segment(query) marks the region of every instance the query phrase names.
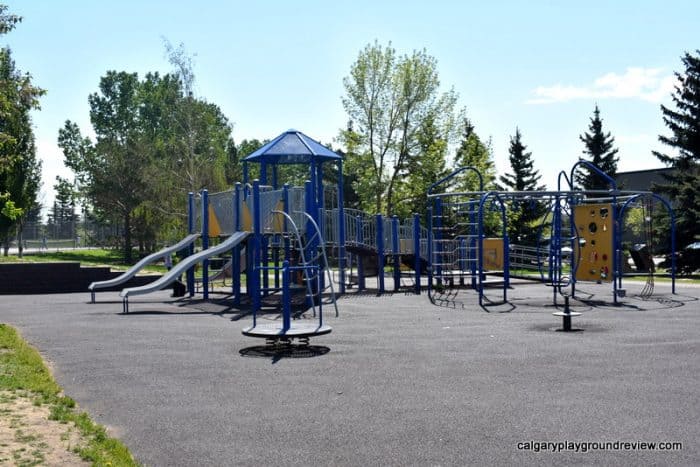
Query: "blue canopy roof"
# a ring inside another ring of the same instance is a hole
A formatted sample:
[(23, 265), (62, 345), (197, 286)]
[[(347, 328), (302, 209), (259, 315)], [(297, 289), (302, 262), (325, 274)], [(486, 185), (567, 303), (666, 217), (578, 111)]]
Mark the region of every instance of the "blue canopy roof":
[(252, 162), (274, 164), (308, 164), (312, 161), (323, 162), (342, 160), (341, 156), (332, 151), (306, 135), (296, 130), (290, 129), (277, 137), (244, 159), (245, 162)]

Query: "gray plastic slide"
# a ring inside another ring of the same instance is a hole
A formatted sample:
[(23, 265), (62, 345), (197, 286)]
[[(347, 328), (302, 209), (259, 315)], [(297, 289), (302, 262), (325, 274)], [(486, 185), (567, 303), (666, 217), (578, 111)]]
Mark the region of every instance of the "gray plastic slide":
[(96, 289), (107, 288), (119, 285), (131, 279), (139, 271), (147, 265), (156, 261), (159, 259), (183, 249), (195, 241), (200, 237), (199, 233), (189, 235), (176, 244), (165, 248), (142, 259), (128, 270), (119, 276), (110, 280), (94, 282), (90, 284), (88, 288), (92, 294), (92, 300), (94, 303), (94, 292)]
[(168, 272), (159, 279), (151, 283), (139, 287), (127, 288), (121, 291), (120, 296), (124, 299), (125, 311), (128, 311), (127, 302), (129, 296), (148, 294), (163, 289), (173, 282), (188, 269), (194, 265), (210, 257), (221, 253), (231, 249), (249, 236), (250, 232), (236, 232), (220, 244), (199, 252), (184, 259), (177, 264)]

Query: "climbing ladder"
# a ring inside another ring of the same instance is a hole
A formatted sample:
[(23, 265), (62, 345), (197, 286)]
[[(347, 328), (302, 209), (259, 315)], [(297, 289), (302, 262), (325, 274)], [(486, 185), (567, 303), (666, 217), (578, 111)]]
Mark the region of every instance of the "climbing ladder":
[(465, 279), (471, 279), (471, 286), (475, 285), (477, 265), (478, 231), (478, 200), (470, 199), (456, 199), (450, 202), (440, 198), (430, 214), (430, 251), (429, 255), (432, 268), (432, 275), (440, 284), (447, 283), (454, 286), (456, 279), (460, 285), (465, 285)]

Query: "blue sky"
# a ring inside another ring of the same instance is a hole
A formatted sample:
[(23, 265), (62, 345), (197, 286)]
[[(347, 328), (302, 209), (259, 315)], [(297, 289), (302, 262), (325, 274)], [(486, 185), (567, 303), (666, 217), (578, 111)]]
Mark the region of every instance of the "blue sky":
[(18, 68), (33, 75), (35, 83), (48, 91), (34, 117), (39, 154), (44, 160), (44, 203), (52, 203), (55, 175), (69, 176), (56, 143), (58, 130), (66, 119), (74, 120), (90, 135), (88, 95), (97, 90), (100, 77), (108, 70), (139, 72), (172, 70), (165, 57), (163, 37), (176, 45), (181, 42), (194, 57), (197, 95), (219, 105), (233, 124), (233, 135), (237, 143), (246, 138), (270, 139), (286, 129), (296, 128), (323, 142), (332, 142), (347, 120), (341, 101), (344, 92), (342, 82), (362, 47), (375, 40), (393, 45), (401, 54), (424, 48), (437, 59), (442, 88), (454, 87), (482, 139), (492, 138), (498, 172), (508, 171), (508, 140), (518, 126), (546, 184), (554, 186), (558, 171), (570, 168), (583, 151), (578, 136), (586, 131), (596, 102), (600, 107), (605, 130), (612, 132), (620, 152), (619, 171), (660, 167), (650, 150), (663, 148), (657, 142), (658, 134), (667, 134), (659, 107), (670, 102), (674, 71), (681, 71), (681, 54), (700, 48), (700, 1), (466, 1), (267, 1), (147, 1), (29, 0), (9, 3), (11, 11), (25, 18), (16, 30), (0, 39), (12, 48)]

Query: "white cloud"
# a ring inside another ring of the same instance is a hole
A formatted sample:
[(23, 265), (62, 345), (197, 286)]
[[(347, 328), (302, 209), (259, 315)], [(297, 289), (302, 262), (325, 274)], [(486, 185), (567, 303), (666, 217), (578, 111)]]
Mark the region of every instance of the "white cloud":
[(536, 97), (529, 99), (526, 103), (535, 104), (544, 104), (569, 101), (580, 99), (604, 99), (608, 98), (627, 99), (639, 99), (651, 102), (658, 103), (668, 98), (672, 92), (676, 83), (675, 75), (665, 73), (663, 68), (652, 68), (628, 67), (623, 75), (612, 72), (606, 74), (596, 79), (589, 85), (581, 86), (557, 84), (550, 86), (539, 86), (532, 92)]

